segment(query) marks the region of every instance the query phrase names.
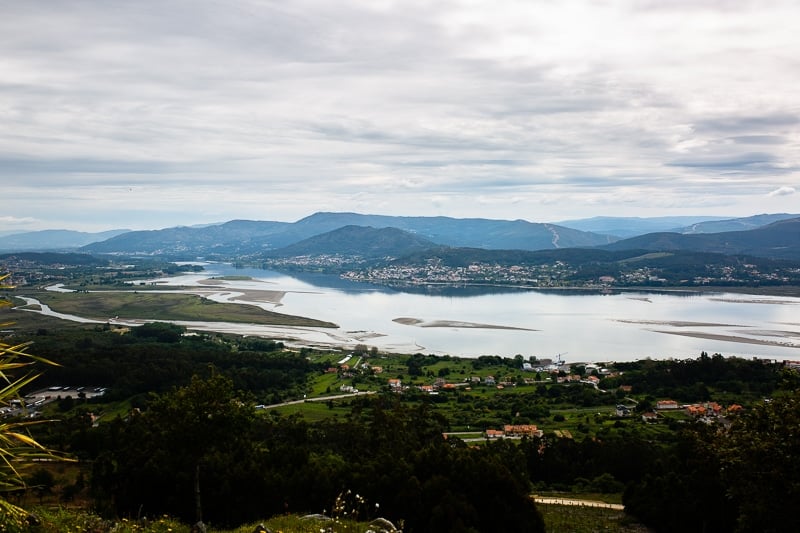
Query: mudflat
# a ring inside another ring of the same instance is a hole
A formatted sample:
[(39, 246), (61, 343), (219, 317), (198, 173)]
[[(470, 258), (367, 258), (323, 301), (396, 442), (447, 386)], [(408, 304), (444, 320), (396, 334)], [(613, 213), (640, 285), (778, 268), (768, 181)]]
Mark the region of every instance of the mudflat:
[(531, 331), (539, 331), (535, 329), (501, 325), (488, 324), (471, 322), (448, 320), (441, 320), (425, 321), (421, 319), (409, 317), (401, 317), (393, 319), (394, 322), (406, 325), (429, 328), (437, 327), (446, 328), (465, 328), (488, 329), (512, 330)]

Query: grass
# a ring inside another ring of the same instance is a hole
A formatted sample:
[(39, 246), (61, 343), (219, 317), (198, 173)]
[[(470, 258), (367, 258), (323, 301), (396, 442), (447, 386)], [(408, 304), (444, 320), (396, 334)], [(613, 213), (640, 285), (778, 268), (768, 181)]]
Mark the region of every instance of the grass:
[(35, 298), (55, 311), (104, 321), (114, 317), (129, 319), (186, 321), (214, 321), (276, 325), (322, 327), (334, 328), (339, 327), (332, 323), (308, 318), (272, 312), (253, 305), (214, 302), (196, 295), (130, 291), (78, 293), (59, 293), (48, 291), (34, 293)]
[(270, 409), (270, 412), (275, 412), (282, 416), (298, 415), (308, 422), (315, 422), (339, 416), (343, 418), (347, 416), (352, 409), (348, 406), (342, 406), (340, 401), (332, 401), (332, 408), (324, 401), (320, 401), (310, 402), (310, 401), (278, 408)]
[[(601, 502), (612, 504), (622, 504), (622, 493), (605, 493), (583, 492), (573, 492), (567, 493), (563, 492), (536, 491), (536, 495), (542, 497), (563, 498), (568, 499), (585, 500)], [(536, 505), (546, 505), (540, 503)]]
[(336, 373), (327, 373), (314, 378), (311, 384), (311, 396), (316, 397), (323, 396), (327, 394), (334, 394), (339, 392), (339, 389), (342, 384), (350, 384), (345, 381), (339, 378)]
[(598, 531), (617, 533), (646, 533), (651, 530), (638, 523), (623, 511), (610, 509), (580, 506), (572, 506), (548, 504), (536, 504), (543, 517), (547, 533), (554, 533), (566, 532), (573, 533), (593, 533)]
[[(108, 521), (88, 512), (54, 508), (39, 507), (33, 510), (41, 524), (30, 529), (32, 533), (48, 533), (53, 532), (78, 533), (190, 533), (191, 527), (167, 516), (146, 520), (126, 520)], [(547, 504), (536, 504), (545, 521), (546, 531), (553, 533), (565, 532), (584, 533), (603, 531), (615, 533), (649, 533), (648, 529), (635, 521), (623, 511), (582, 506), (571, 506)], [(209, 524), (208, 533), (252, 533), (260, 523), (276, 533), (364, 532), (371, 528), (367, 522), (323, 520), (292, 515), (285, 515), (243, 525), (232, 529), (221, 529)]]
[[(78, 511), (61, 508), (40, 507), (32, 509), (40, 523), (30, 529), (31, 533), (178, 533), (190, 533), (192, 527), (168, 516), (164, 516), (152, 519), (132, 520), (127, 519), (115, 520), (105, 520), (94, 514), (84, 511)], [(222, 529), (208, 525), (207, 533), (252, 533), (258, 525), (262, 524), (275, 533), (318, 533), (322, 531), (334, 533), (343, 532), (366, 532), (369, 528), (368, 523), (345, 520), (323, 520), (312, 518), (304, 518), (298, 515), (286, 515), (274, 517), (260, 522), (245, 524), (233, 529)]]

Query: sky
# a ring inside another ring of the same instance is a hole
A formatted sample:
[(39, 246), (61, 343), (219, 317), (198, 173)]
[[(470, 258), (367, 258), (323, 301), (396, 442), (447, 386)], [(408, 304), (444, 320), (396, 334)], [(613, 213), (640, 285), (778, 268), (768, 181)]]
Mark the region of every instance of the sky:
[(551, 0), (129, 0), (0, 0), (0, 232), (65, 229), (95, 232), (116, 228), (153, 229), (240, 219), (294, 221), (319, 211), (415, 216), (476, 217), (551, 222), (597, 216), (745, 215), (800, 211), (800, 2), (761, 0)]

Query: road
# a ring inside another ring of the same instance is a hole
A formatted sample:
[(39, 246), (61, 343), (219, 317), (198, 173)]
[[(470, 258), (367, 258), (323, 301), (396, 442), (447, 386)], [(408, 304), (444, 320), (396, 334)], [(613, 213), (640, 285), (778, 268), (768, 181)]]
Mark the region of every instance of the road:
[(624, 506), (620, 504), (613, 504), (600, 501), (575, 499), (569, 498), (543, 497), (534, 495), (532, 498), (536, 503), (575, 506), (580, 506), (611, 509), (616, 510), (624, 510)]
[(306, 402), (316, 402), (341, 399), (352, 397), (376, 394), (376, 391), (363, 391), (365, 392), (360, 392), (344, 394), (329, 396), (309, 398), (305, 398), (300, 400), (289, 401), (275, 404), (260, 406), (260, 409), (269, 409), (305, 403)]

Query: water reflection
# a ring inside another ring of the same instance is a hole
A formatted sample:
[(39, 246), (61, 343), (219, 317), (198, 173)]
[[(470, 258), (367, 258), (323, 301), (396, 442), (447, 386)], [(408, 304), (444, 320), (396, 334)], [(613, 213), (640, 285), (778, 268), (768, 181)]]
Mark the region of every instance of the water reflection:
[[(469, 356), (485, 355), (551, 357), (559, 353), (569, 353), (568, 359), (575, 361), (631, 360), (643, 358), (695, 357), (701, 352), (783, 359), (800, 359), (800, 332), (775, 324), (796, 322), (800, 299), (681, 291), (590, 291), (574, 289), (539, 290), (502, 287), (433, 285), (389, 287), (351, 281), (320, 274), (287, 274), (257, 269), (235, 269), (229, 265), (213, 264), (200, 276), (184, 277), (182, 281), (219, 276), (249, 276), (273, 290), (285, 291), (279, 311), (338, 323), (342, 332), (365, 332), (366, 344), (385, 349), (413, 346), (420, 352)], [(254, 281), (225, 281), (229, 289), (245, 283), (252, 289)], [(487, 324), (492, 328), (464, 327), (465, 324)], [(399, 317), (415, 320), (395, 321)]]

